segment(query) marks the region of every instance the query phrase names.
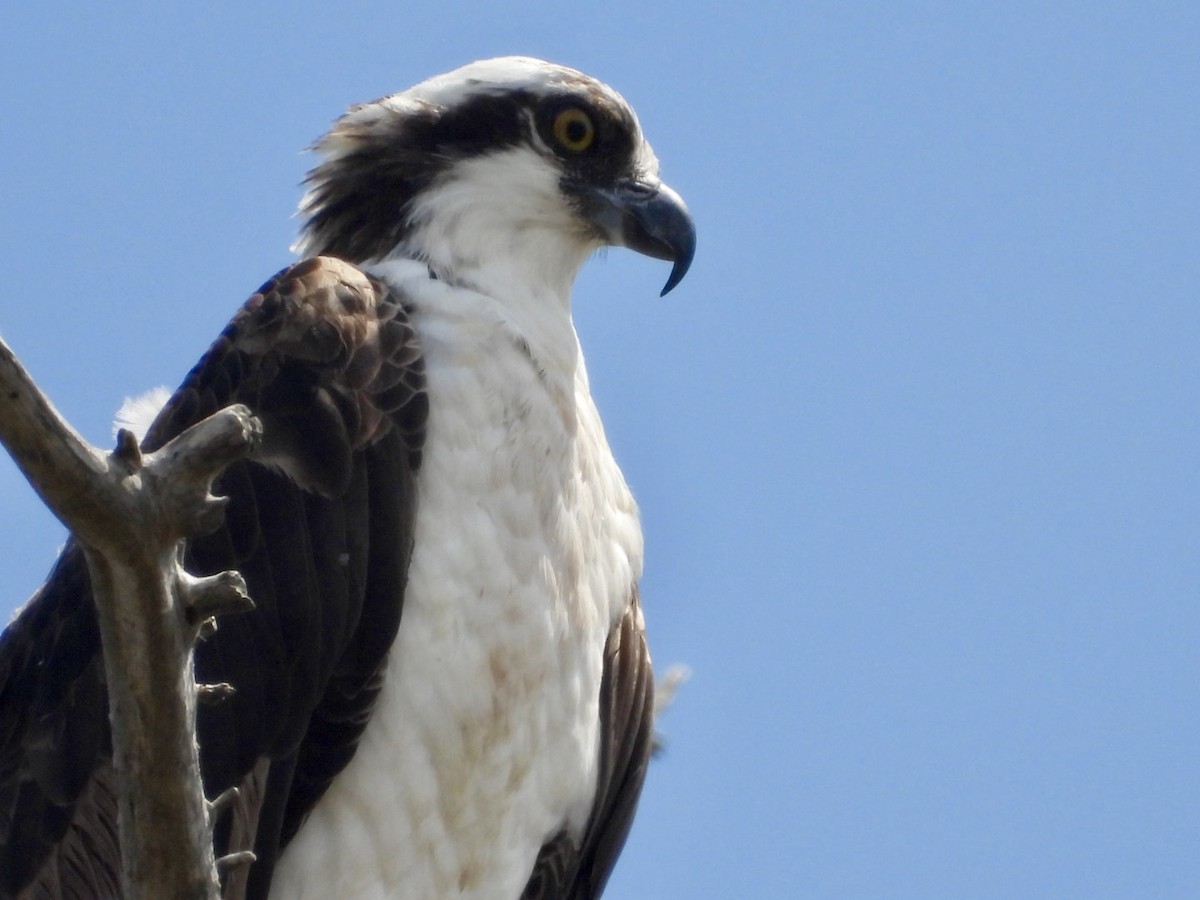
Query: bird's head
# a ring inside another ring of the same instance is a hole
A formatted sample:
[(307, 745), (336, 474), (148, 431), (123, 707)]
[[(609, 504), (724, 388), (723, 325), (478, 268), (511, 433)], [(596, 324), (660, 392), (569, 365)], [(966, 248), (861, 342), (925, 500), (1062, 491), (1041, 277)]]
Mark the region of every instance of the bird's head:
[(475, 282), (499, 275), (550, 286), (565, 295), (580, 266), (591, 253), (606, 245), (622, 246), (674, 263), (664, 294), (682, 280), (694, 253), (695, 231), (685, 203), (660, 179), (658, 163), (629, 104), (608, 86), (575, 70), (531, 58), (507, 57), (474, 63), (399, 93), (351, 108), (314, 147), (324, 158), (310, 173), (301, 212), (306, 218), (297, 248), (307, 255), (329, 254), (360, 264), (400, 255), (424, 259), (439, 276)]

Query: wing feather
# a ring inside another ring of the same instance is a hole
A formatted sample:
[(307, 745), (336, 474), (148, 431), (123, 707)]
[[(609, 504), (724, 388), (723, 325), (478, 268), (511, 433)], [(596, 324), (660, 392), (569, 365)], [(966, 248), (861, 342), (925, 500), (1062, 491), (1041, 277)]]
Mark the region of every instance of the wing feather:
[(649, 762), (653, 739), (653, 675), (636, 584), (626, 611), (612, 629), (606, 642), (600, 697), (601, 728), (599, 770), (594, 804), (582, 837), (563, 830), (542, 847), (521, 900), (593, 900), (599, 898), (631, 828)]

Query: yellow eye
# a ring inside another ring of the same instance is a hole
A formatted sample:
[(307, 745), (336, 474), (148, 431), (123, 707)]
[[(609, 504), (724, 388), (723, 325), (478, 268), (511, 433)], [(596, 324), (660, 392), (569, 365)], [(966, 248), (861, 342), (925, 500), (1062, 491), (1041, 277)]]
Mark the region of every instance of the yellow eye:
[(571, 107), (560, 112), (555, 116), (552, 129), (554, 138), (563, 148), (574, 153), (579, 153), (588, 149), (595, 141), (595, 127), (588, 113), (577, 107)]

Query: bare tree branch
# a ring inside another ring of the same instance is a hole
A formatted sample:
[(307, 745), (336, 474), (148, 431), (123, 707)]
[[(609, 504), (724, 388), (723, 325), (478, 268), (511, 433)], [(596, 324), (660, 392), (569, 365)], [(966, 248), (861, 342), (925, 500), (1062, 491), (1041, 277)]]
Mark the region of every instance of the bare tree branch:
[(197, 693), (191, 666), (192, 647), (202, 625), (215, 615), (249, 607), (244, 581), (233, 571), (198, 580), (184, 572), (179, 562), (182, 539), (218, 526), (224, 505), (208, 491), (213, 478), (231, 462), (247, 454), (261, 439), (261, 426), (244, 406), (229, 407), (192, 427), (159, 450), (143, 457), (131, 433), (119, 433), (117, 450), (107, 455), (84, 441), (59, 415), (0, 339), (0, 439), (48, 507), (79, 539), (87, 560), (103, 643), (118, 784), (124, 896), (131, 898), (173, 897), (218, 900), (219, 886), (194, 734)]

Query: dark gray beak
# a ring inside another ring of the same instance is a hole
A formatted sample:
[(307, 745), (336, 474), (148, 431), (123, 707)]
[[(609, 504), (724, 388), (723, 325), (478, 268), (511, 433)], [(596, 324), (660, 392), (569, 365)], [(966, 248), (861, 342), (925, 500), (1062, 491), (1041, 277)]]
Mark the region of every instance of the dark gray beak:
[(593, 188), (582, 197), (586, 214), (611, 244), (625, 247), (654, 258), (673, 261), (674, 266), (660, 295), (665, 295), (681, 282), (690, 267), (695, 252), (696, 238), (693, 220), (682, 198), (667, 185), (629, 181), (612, 188)]

